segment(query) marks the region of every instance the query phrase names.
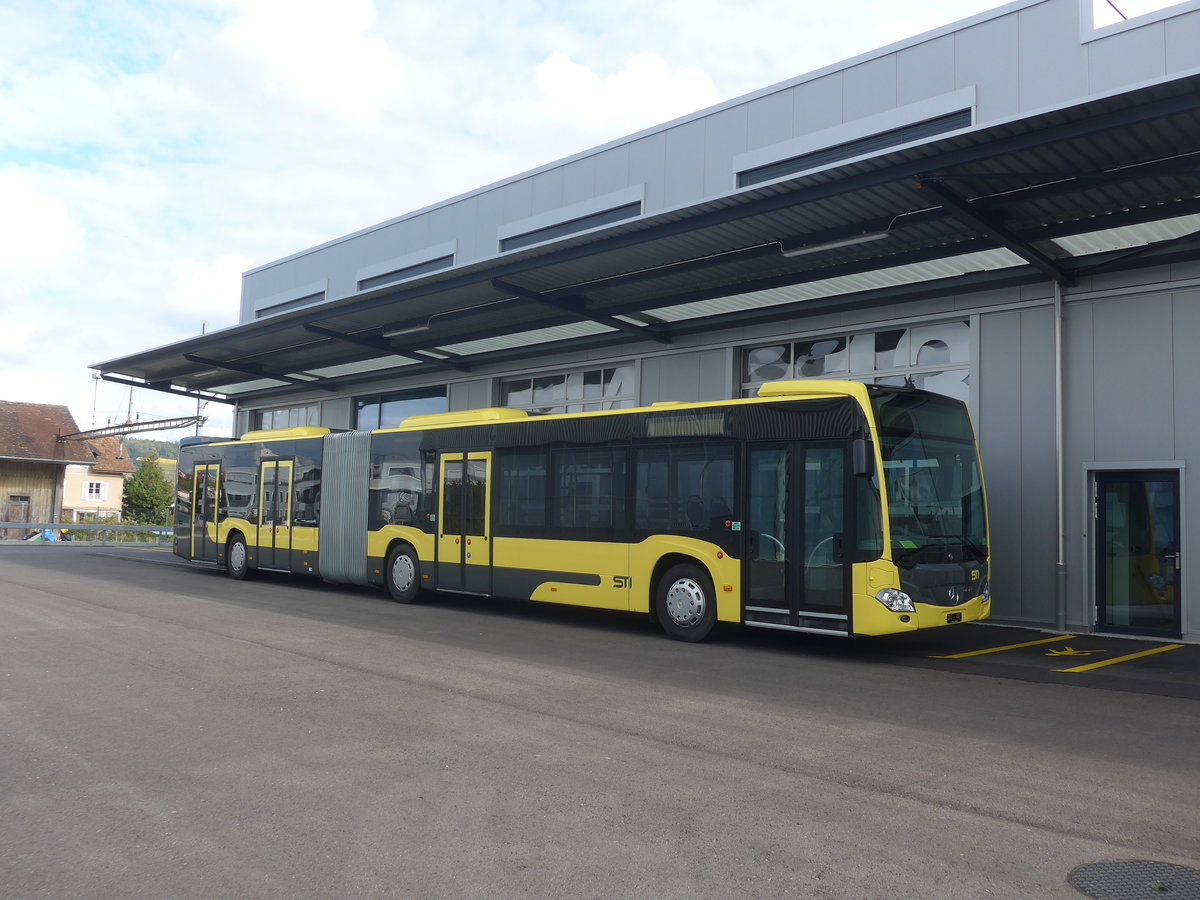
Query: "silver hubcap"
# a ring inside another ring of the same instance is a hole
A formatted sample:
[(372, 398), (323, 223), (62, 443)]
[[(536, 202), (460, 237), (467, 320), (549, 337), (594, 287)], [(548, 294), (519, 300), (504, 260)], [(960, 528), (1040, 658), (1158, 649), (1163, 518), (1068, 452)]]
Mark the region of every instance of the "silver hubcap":
[(703, 590), (697, 582), (690, 578), (682, 578), (675, 581), (668, 590), (666, 596), (666, 609), (672, 621), (678, 626), (689, 627), (696, 625), (704, 615), (706, 607), (706, 598)]
[(246, 549), (244, 544), (239, 541), (232, 543), (229, 549), (229, 563), (231, 568), (237, 572), (244, 568), (246, 561)]
[(407, 554), (399, 554), (393, 561), (391, 573), (393, 583), (399, 592), (407, 592), (413, 584), (415, 579), (415, 568), (412, 560)]

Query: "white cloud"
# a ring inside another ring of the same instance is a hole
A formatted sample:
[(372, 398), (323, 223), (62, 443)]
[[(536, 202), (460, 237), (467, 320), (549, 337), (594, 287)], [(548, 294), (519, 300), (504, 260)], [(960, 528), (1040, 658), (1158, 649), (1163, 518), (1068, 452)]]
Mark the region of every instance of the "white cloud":
[(620, 134), (672, 119), (718, 103), (721, 98), (710, 77), (698, 67), (673, 72), (662, 58), (646, 54), (633, 55), (623, 70), (604, 77), (574, 62), (566, 54), (555, 52), (537, 66), (537, 82), (545, 97), (539, 111), (550, 118), (569, 122), (583, 130), (607, 134)]
[(232, 45), (266, 65), (277, 90), (293, 89), (331, 109), (368, 122), (377, 120), (383, 105), (403, 84), (401, 69), (384, 39), (365, 37), (376, 16), (371, 0), (242, 0), (242, 17), (226, 29), (223, 36)]
[(248, 257), (230, 254), (221, 256), (210, 262), (187, 259), (176, 260), (170, 265), (171, 283), (166, 293), (167, 308), (172, 315), (181, 314), (193, 320), (199, 317), (207, 325), (206, 330), (224, 326), (237, 319), (241, 292), (241, 274), (252, 265)]
[(73, 220), (66, 204), (61, 198), (38, 190), (26, 174), (14, 171), (0, 172), (0, 207), (4, 212), (0, 219), (0, 271), (46, 265), (55, 262), (79, 246), (83, 239), (83, 231)]
[(0, 317), (0, 334), (4, 335), (5, 354), (11, 354), (12, 359), (21, 360), (27, 359), (33, 348), (32, 339), (36, 331), (32, 324), (7, 317)]
[(604, 75), (556, 50), (533, 67), (533, 85), (525, 96), (495, 98), (486, 95), (478, 100), (470, 121), (474, 138), (510, 154), (519, 153), (525, 159), (495, 173), (498, 179), (713, 105), (722, 99), (711, 78), (702, 70), (694, 67), (672, 70), (662, 58), (642, 53), (623, 60), (623, 68)]

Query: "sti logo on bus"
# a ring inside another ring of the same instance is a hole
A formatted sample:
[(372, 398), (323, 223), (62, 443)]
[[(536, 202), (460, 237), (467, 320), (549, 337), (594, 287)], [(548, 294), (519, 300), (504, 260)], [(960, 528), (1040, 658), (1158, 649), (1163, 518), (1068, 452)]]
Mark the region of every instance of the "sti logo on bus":
[(620, 589), (631, 589), (633, 580), (631, 576), (614, 575), (616, 576), (612, 576), (613, 587)]

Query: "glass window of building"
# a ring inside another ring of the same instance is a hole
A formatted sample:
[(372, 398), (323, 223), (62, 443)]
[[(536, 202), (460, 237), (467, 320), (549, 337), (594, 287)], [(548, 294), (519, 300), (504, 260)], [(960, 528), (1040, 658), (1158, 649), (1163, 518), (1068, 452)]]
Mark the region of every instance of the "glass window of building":
[(447, 392), (444, 386), (433, 388), (367, 396), (356, 398), (355, 429), (360, 430), (370, 430), (397, 427), (409, 416), (441, 413), (448, 412)]
[(294, 427), (319, 425), (319, 404), (314, 404), (255, 411), (254, 415), (254, 429), (267, 430)]
[(813, 378), (851, 379), (868, 383), (901, 385), (909, 378), (919, 388), (968, 401), (970, 392), (970, 325), (966, 320), (939, 323), (850, 335), (833, 335), (807, 340), (746, 348), (743, 353), (741, 396), (754, 396), (759, 386), (768, 381)]
[(634, 366), (628, 363), (610, 367), (554, 373), (546, 373), (526, 378), (506, 379), (501, 386), (501, 404), (506, 407), (524, 409), (535, 414), (548, 414), (630, 408), (637, 404)]

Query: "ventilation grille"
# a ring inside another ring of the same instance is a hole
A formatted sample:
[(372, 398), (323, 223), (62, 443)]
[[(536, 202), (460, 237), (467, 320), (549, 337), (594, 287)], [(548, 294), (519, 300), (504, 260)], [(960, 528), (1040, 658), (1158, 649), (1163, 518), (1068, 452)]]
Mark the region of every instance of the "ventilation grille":
[(387, 284), (420, 276), (451, 267), (454, 263), (454, 255), (452, 254), (409, 266), (357, 281), (357, 290), (361, 291), (383, 286)]
[(549, 240), (555, 239), (639, 216), (642, 210), (641, 202), (637, 201), (561, 223), (537, 229), (501, 239), (499, 243), (501, 252), (519, 249)]
[(737, 174), (738, 188), (746, 187), (817, 168), (846, 159), (879, 152), (886, 149), (970, 126), (972, 122), (972, 111), (968, 108), (893, 129), (780, 161), (742, 171)]

